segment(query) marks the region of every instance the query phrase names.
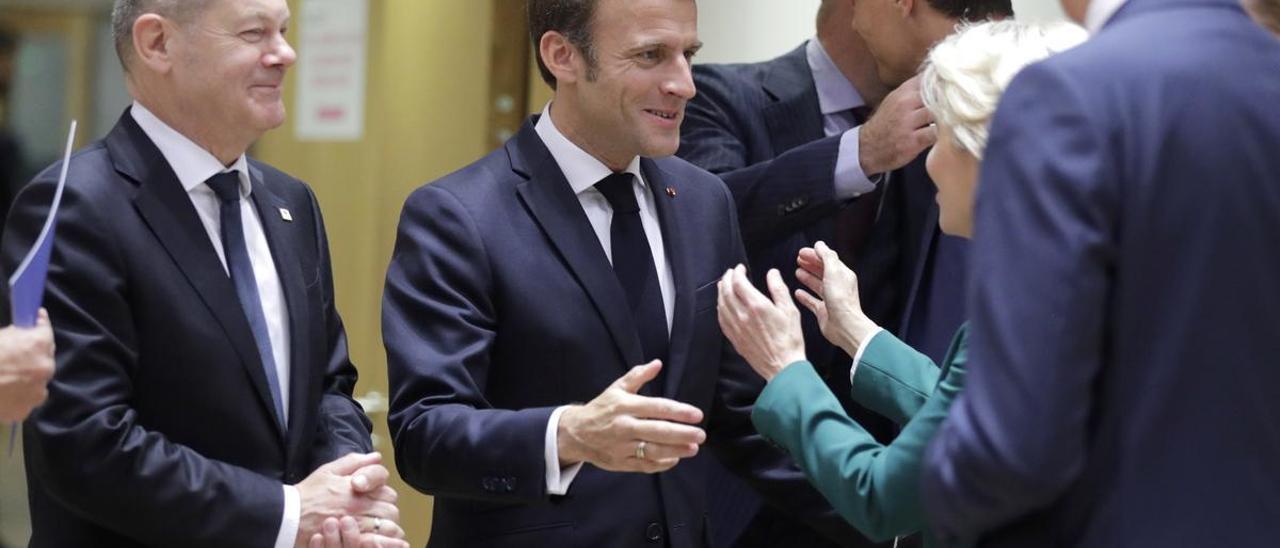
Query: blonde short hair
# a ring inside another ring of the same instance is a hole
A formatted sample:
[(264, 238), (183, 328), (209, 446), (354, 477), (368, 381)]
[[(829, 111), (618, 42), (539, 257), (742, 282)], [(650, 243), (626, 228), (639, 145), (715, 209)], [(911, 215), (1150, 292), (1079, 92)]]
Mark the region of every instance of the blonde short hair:
[(1079, 44), (1088, 37), (1085, 29), (1070, 23), (1029, 23), (1010, 20), (1002, 20), (960, 25), (956, 32), (935, 45), (926, 58), (921, 85), (924, 104), (940, 125), (949, 129), (956, 145), (981, 160), (987, 142), (989, 125), (1001, 95), (1015, 75), (1026, 66)]

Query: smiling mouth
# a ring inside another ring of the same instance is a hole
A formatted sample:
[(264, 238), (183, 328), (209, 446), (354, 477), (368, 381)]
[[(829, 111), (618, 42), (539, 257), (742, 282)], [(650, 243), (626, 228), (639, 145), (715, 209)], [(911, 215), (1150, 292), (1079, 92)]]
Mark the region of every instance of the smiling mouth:
[(650, 109), (645, 109), (645, 112), (652, 115), (665, 120), (673, 120), (677, 119), (679, 115), (679, 111), (665, 111)]

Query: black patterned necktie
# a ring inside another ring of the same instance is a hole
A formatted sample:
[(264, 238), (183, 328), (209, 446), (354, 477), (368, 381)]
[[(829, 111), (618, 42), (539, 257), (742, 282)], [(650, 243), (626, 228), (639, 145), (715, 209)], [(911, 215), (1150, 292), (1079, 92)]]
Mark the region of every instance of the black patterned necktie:
[[(634, 175), (624, 172), (611, 174), (595, 185), (611, 205), (613, 212), (610, 228), (612, 267), (625, 293), (638, 331), (645, 362), (654, 359), (663, 359), (665, 372), (669, 341), (664, 304), (652, 251), (644, 230), (634, 189)], [(650, 385), (662, 386), (659, 381)]]
[(282, 393), (267, 324), (245, 238), (241, 216), (240, 180), (237, 172), (225, 172), (213, 176), (206, 182), (221, 201), (220, 215), (222, 243), (228, 270), (242, 308), (250, 326), (270, 389), (277, 417), (283, 427), (287, 424), (282, 402)]

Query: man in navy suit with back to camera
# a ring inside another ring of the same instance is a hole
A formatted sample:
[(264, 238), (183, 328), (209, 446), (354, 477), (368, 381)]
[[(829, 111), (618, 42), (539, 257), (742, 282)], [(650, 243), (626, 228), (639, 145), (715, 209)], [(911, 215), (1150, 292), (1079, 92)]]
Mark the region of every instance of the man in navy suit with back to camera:
[[(371, 450), (370, 423), (350, 394), (357, 378), (334, 301), (328, 246), (316, 199), (307, 185), (244, 154), (252, 141), (283, 122), (282, 82), (296, 56), (284, 37), (290, 15), (285, 0), (115, 0), (112, 16), (114, 39), (134, 102), (106, 137), (77, 152), (71, 160), (60, 208), (44, 300), (54, 327), (57, 366), (45, 402), (26, 423), (24, 433), (34, 547), (233, 546), (406, 546), (385, 467)], [(3, 269), (11, 273), (43, 227), (62, 166), (54, 165), (36, 177), (16, 199), (3, 240)]]
[(385, 287), (383, 325), (392, 392), (390, 422), (399, 470), (409, 484), (435, 497), (431, 546), (506, 546), (677, 547), (708, 546), (714, 525), (707, 520), (704, 442), (734, 469), (836, 540), (854, 536), (789, 459), (755, 433), (748, 414), (761, 383), (724, 340), (716, 318), (716, 280), (745, 259), (730, 194), (718, 178), (675, 157), (685, 104), (695, 94), (689, 61), (699, 47), (693, 0), (530, 0), (529, 25), (543, 78), (555, 89), (554, 100), (502, 147), (475, 163), (415, 191), (405, 203)]
[[(758, 63), (695, 65), (694, 76), (698, 91), (682, 129), (680, 157), (720, 175), (734, 195), (742, 224), (746, 249), (757, 285), (769, 269), (778, 268), (790, 288), (798, 286), (794, 275), (798, 250), (820, 240), (828, 242), (858, 273), (860, 292), (869, 317), (940, 363), (964, 315), (963, 289), (967, 270), (967, 243), (938, 231), (935, 188), (924, 168), (925, 151), (937, 138), (914, 77), (930, 45), (952, 32), (957, 23), (1012, 16), (1010, 0), (824, 0), (818, 9), (816, 36), (784, 56)], [(720, 530), (722, 545), (737, 537), (737, 545), (814, 545), (823, 541), (774, 510), (760, 505), (730, 477), (716, 469), (710, 477), (722, 495), (713, 495), (713, 514), (723, 514), (736, 529), (754, 513), (744, 534)], [(885, 442), (897, 431), (889, 421), (858, 406), (849, 398), (851, 358), (823, 338), (813, 315), (803, 316), (807, 353), (849, 414)]]
[(1280, 365), (1280, 154), (1280, 42), (1248, 18), (1237, 0), (1063, 0), (1067, 13), (1095, 33), (1091, 41), (1022, 71), (1009, 86), (993, 120), (976, 199), (968, 383), (929, 448), (922, 488), (930, 525), (945, 538), (987, 546), (1174, 547), (1275, 545), (1280, 517)]

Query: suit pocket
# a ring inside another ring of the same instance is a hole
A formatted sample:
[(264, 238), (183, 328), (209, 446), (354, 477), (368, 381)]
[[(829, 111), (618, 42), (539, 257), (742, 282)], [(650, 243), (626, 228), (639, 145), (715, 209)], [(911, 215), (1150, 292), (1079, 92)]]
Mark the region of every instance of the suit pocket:
[(694, 305), (695, 315), (700, 314), (708, 310), (715, 310), (717, 303), (719, 277), (711, 281), (701, 285), (694, 291)]

